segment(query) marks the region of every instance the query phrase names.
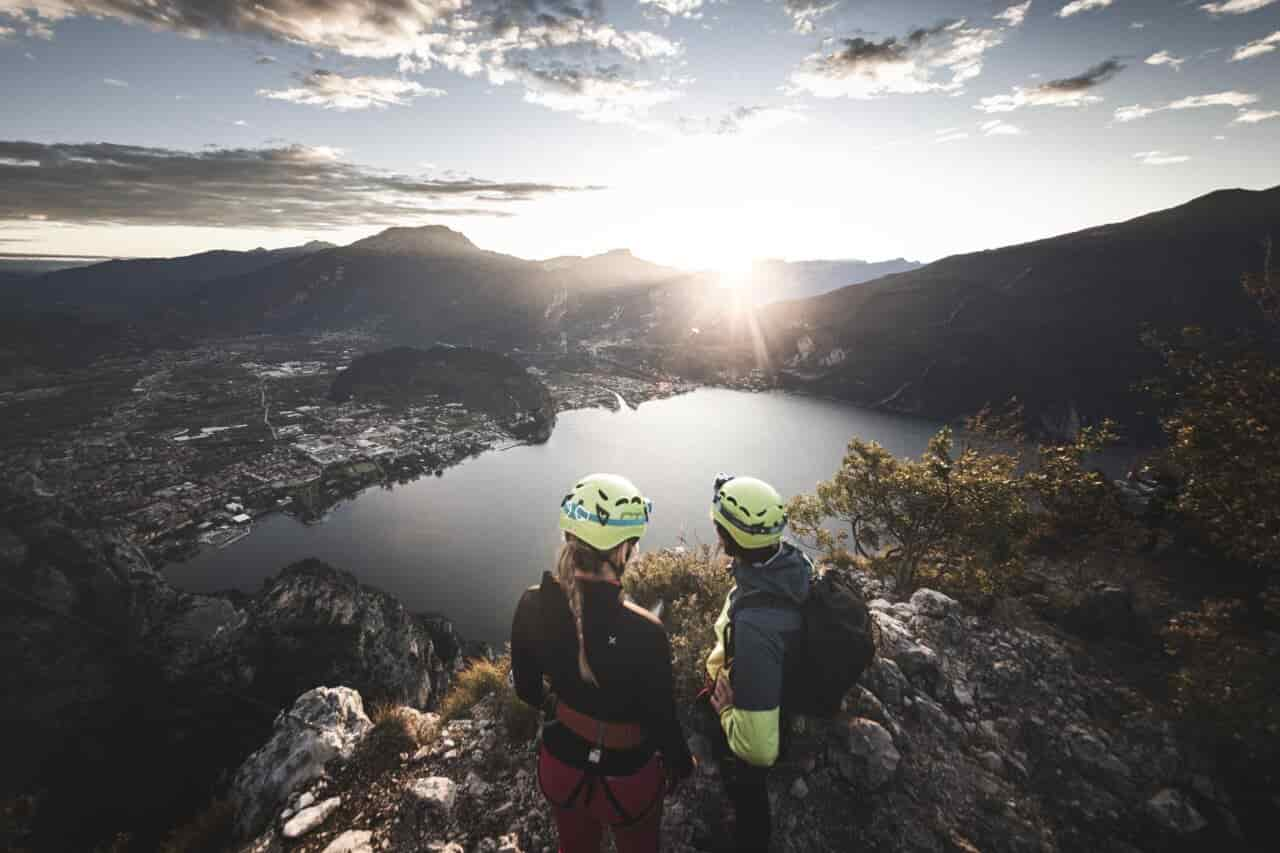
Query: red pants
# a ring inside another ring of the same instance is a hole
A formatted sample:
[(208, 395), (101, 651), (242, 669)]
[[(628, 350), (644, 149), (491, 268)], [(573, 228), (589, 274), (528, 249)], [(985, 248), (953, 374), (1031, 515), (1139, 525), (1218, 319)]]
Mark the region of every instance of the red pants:
[(558, 760), (543, 747), (540, 752), (538, 772), (541, 790), (553, 807), (560, 840), (560, 853), (599, 853), (605, 827), (611, 828), (618, 853), (654, 853), (658, 850), (665, 776), (660, 758), (657, 754), (640, 770), (629, 776), (591, 776)]

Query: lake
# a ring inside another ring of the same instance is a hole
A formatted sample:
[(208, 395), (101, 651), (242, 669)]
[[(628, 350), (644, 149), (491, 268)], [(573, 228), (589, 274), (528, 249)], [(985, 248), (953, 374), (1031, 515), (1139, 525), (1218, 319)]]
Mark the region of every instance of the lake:
[(641, 548), (713, 542), (716, 537), (707, 513), (716, 472), (758, 476), (774, 484), (786, 496), (809, 490), (834, 473), (852, 436), (878, 441), (896, 455), (919, 455), (938, 426), (936, 422), (859, 409), (843, 403), (777, 392), (753, 393), (707, 388), (676, 397), (644, 403), (637, 410), (580, 410), (562, 413), (548, 443), (487, 452), (435, 476), (388, 488), (372, 488), (334, 508), (324, 523), (307, 525), (280, 513), (258, 520), (251, 535), (221, 550), (211, 549), (166, 570), (177, 587), (202, 593), (235, 588), (252, 592), (287, 563), (314, 556), (398, 597), (412, 610), (447, 615), (466, 639), (486, 640), (500, 647), (509, 635), (510, 620), (520, 593), (551, 566), (558, 540), (559, 501), (581, 475), (599, 471), (628, 475), (654, 503), (654, 516)]

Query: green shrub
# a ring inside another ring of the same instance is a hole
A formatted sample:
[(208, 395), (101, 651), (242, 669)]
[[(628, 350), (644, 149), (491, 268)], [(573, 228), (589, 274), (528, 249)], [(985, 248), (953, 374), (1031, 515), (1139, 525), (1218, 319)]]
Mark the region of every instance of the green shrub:
[(623, 588), (635, 602), (650, 608), (660, 601), (664, 604), (662, 619), (670, 638), (677, 703), (691, 702), (706, 682), (705, 662), (714, 645), (714, 623), (722, 610), (726, 596), (733, 583), (725, 558), (716, 556), (708, 545), (690, 549), (666, 550), (643, 554), (626, 570)]
[(1102, 472), (1087, 468), (1088, 459), (1116, 442), (1118, 438), (1114, 422), (1104, 421), (1100, 426), (1083, 428), (1071, 442), (1041, 444), (1036, 451), (1036, 464), (1024, 474), (1023, 480), (1036, 511), (1032, 531), (1033, 539), (1041, 550), (1086, 561), (1100, 557), (1110, 558), (1118, 552), (1130, 549), (1141, 537), (1141, 526), (1128, 512), (1113, 481)]
[[(1170, 409), (1162, 422), (1170, 445), (1157, 464), (1178, 482), (1172, 509), (1180, 521), (1226, 556), (1261, 573), (1274, 575), (1280, 567), (1280, 365), (1274, 355), (1280, 341), (1256, 336), (1240, 336), (1229, 341), (1215, 340), (1190, 327), (1174, 343), (1158, 342), (1171, 375), (1154, 390)], [(1270, 336), (1280, 339), (1280, 326), (1267, 308), (1277, 289), (1264, 280), (1251, 279), (1245, 282), (1258, 301)]]
[[(995, 593), (1021, 570), (1023, 550), (1031, 521), (1015, 454), (967, 445), (957, 451), (950, 428), (941, 429), (932, 439), (920, 459), (899, 459), (876, 443), (852, 438), (841, 466), (830, 481), (819, 483), (815, 494), (795, 497), (788, 508), (792, 527), (798, 535), (824, 548), (833, 559), (845, 547), (875, 570), (891, 574), (900, 593), (909, 593), (925, 581), (959, 593)], [(830, 520), (840, 521), (843, 528), (833, 533), (822, 526)]]

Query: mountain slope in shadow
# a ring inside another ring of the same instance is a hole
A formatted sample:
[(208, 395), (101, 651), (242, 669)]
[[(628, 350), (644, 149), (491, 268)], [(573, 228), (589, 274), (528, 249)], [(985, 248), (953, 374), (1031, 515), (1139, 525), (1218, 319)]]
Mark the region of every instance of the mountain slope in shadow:
[(1250, 327), (1257, 315), (1240, 286), (1243, 274), (1265, 270), (1273, 237), (1280, 236), (1280, 189), (1260, 191), (1222, 190), (1180, 206), (1126, 221), (1020, 245), (945, 258), (924, 267), (810, 299), (771, 306), (762, 320), (792, 386), (870, 405), (940, 417), (955, 417), (1017, 395), (1040, 424), (1050, 429), (1111, 414), (1133, 421), (1142, 403), (1132, 386), (1160, 369), (1157, 357), (1139, 340), (1144, 327), (1170, 331), (1193, 323), (1218, 332)]

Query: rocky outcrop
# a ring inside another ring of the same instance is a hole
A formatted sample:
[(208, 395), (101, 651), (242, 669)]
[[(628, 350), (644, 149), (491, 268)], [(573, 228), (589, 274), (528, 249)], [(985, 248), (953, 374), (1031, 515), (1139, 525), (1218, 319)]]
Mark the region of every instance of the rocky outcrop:
[(263, 741), (278, 710), (318, 684), (345, 685), (370, 698), (427, 708), (446, 692), (463, 644), (445, 619), (411, 614), (395, 599), (315, 560), (293, 565), (268, 581), (259, 595), (193, 595), (176, 589), (134, 548), (50, 498), (4, 492), (0, 494), (0, 664), (0, 711), (7, 722), (0, 777), (5, 792), (44, 791), (30, 823), (19, 828), (16, 841), (38, 837), (51, 849), (93, 849), (104, 834), (132, 830), (146, 843), (146, 827), (162, 832), (166, 814), (175, 818), (208, 799), (210, 781), (233, 767)]
[[(268, 582), (250, 605), (237, 652), (255, 672), (255, 678), (292, 685), (286, 692), (295, 695), (317, 683), (346, 685), (371, 698), (425, 709), (446, 691), (460, 644), (446, 621), (411, 614), (398, 600), (376, 589), (359, 584), (354, 577), (317, 560), (305, 560), (288, 567)], [(445, 640), (450, 656), (444, 660), (437, 652), (436, 636)]]
[[(334, 758), (350, 758), (356, 744), (372, 727), (359, 694), (347, 687), (332, 688), (320, 687), (307, 692), (279, 717), (272, 738), (240, 766), (232, 783), (231, 796), (237, 812), (237, 828), (244, 836), (258, 831), (290, 792), (322, 775), (326, 764)], [(333, 797), (317, 802), (313, 796), (299, 799), (283, 816), (285, 837), (296, 838), (306, 834), (326, 819), (340, 804), (340, 798)]]
[[(786, 753), (770, 779), (775, 806), (775, 850), (1007, 851), (1011, 853), (1092, 850), (1119, 853), (1141, 850), (1248, 849), (1211, 765), (1178, 739), (1147, 700), (1086, 662), (1074, 640), (1047, 627), (1014, 627), (974, 616), (941, 592), (920, 590), (907, 601), (896, 601), (876, 582), (862, 576), (880, 632), (881, 653), (836, 720), (793, 720)], [(429, 746), (404, 750), (373, 782), (336, 761), (314, 785), (316, 798), (341, 796), (344, 804), (301, 849), (320, 851), (350, 831), (366, 832), (373, 850), (544, 850), (556, 846), (548, 811), (536, 787), (533, 745), (509, 743), (486, 700), (467, 719), (448, 722)], [(700, 771), (665, 805), (663, 849), (692, 853), (721, 836), (722, 794), (706, 736), (692, 731), (689, 742), (702, 759)], [(258, 851), (284, 850), (283, 825), (279, 820), (244, 849)]]

